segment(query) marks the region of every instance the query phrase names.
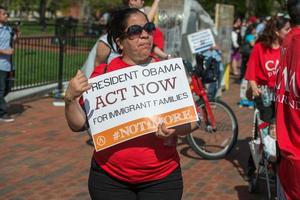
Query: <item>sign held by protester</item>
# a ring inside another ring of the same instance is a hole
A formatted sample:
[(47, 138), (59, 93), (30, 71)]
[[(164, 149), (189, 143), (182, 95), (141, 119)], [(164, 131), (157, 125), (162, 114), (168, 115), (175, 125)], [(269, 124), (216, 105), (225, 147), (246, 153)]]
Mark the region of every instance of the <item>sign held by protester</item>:
[(87, 115), (96, 151), (99, 151), (131, 139), (156, 131), (159, 123), (164, 122), (167, 127), (171, 127), (199, 120), (196, 112), (192, 95), (190, 90), (183, 63), (181, 58), (174, 59), (152, 63), (145, 65), (138, 65), (111, 72), (89, 79), (92, 88), (83, 94), (85, 108)]
[(213, 46), (215, 46), (215, 42), (214, 37), (210, 29), (206, 29), (188, 35), (187, 37), (190, 49), (193, 54), (203, 52), (209, 49)]

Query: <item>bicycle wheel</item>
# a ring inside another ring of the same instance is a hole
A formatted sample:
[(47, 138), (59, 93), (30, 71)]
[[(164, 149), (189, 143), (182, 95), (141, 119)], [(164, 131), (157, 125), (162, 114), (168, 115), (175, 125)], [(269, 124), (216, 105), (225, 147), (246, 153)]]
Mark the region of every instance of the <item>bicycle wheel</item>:
[[(236, 118), (233, 112), (229, 106), (225, 103), (221, 101), (210, 101), (210, 106), (216, 122), (216, 129), (213, 131), (208, 120), (205, 121), (200, 112), (200, 118), (201, 122), (199, 128), (186, 136), (189, 144), (195, 152), (201, 156), (206, 159), (215, 159), (224, 158), (226, 154), (230, 151), (235, 144), (237, 140), (238, 134), (238, 126)], [(202, 102), (198, 101), (196, 103), (200, 111), (205, 106)]]

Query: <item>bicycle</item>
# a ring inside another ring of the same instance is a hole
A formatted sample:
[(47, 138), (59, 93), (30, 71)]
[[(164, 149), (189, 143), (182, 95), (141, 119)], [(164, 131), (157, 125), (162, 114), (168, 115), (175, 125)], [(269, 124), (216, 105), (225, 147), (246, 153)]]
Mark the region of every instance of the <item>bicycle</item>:
[(215, 69), (204, 69), (203, 64), (204, 58), (201, 54), (197, 54), (196, 59), (197, 63), (195, 68), (191, 63), (185, 60), (184, 63), (190, 78), (190, 84), (191, 90), (195, 98), (195, 102), (200, 121), (198, 129), (187, 135), (187, 140), (192, 149), (200, 156), (206, 159), (217, 159), (224, 158), (231, 150), (236, 143), (238, 135), (238, 125), (236, 117), (231, 108), (224, 102), (220, 100), (210, 99), (208, 98), (204, 84), (210, 81), (214, 81), (217, 79), (213, 75), (213, 73), (209, 74), (209, 70), (213, 71)]

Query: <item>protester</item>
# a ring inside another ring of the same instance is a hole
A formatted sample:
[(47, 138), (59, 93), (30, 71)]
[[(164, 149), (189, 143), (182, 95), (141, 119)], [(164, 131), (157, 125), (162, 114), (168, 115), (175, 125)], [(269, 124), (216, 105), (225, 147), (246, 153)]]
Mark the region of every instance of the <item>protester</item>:
[(282, 45), (282, 51), (281, 60), (279, 66), (279, 70), (277, 74), (276, 87), (276, 126), (277, 138), (281, 157), (277, 169), (279, 178), (278, 185), (278, 199), (281, 200), (285, 199), (288, 200), (296, 200), (300, 199), (300, 134), (300, 79), (300, 50), (300, 0), (287, 0), (287, 8), (291, 21), (293, 27), (285, 39)]
[(247, 63), (253, 47), (254, 47), (256, 39), (256, 28), (254, 24), (250, 24), (252, 25), (249, 25), (246, 31), (244, 40), (243, 44), (240, 49), (240, 52), (242, 56), (242, 62), (241, 67), (240, 80), (242, 81), (244, 77), (246, 71), (247, 65)]
[[(153, 0), (151, 7), (146, 6), (145, 8), (144, 5), (144, 0), (123, 0), (124, 7), (125, 6), (127, 6), (131, 8), (135, 8), (139, 9), (147, 15), (149, 21), (153, 22), (155, 17), (155, 15), (157, 12), (160, 0)], [(172, 56), (167, 54), (164, 51), (164, 36), (162, 32), (157, 26), (153, 36), (153, 55), (158, 57), (162, 59), (168, 59)]]
[[(117, 52), (113, 51), (113, 49), (110, 45), (107, 40), (107, 33), (100, 38), (98, 42), (97, 51), (94, 64), (95, 63), (94, 67), (102, 63), (109, 63), (111, 60), (119, 55)], [(144, 1), (140, 0), (123, 0), (123, 3), (125, 7), (135, 8), (139, 9), (147, 14), (148, 20), (152, 22), (154, 19), (155, 14), (157, 11), (159, 3), (160, 0), (154, 0), (152, 5), (151, 8), (144, 8)], [(160, 30), (156, 29), (154, 40), (155, 45), (153, 49), (154, 54), (158, 56), (159, 58), (166, 59), (170, 58), (170, 55), (166, 54), (163, 50), (164, 45), (164, 41), (162, 32)]]
[[(109, 63), (116, 57), (120, 55), (112, 49), (116, 49), (111, 47), (107, 40), (107, 34), (101, 36), (99, 40), (98, 39), (97, 52), (95, 57), (94, 66), (97, 66), (102, 63)], [(114, 46), (116, 45), (114, 44), (113, 44)]]
[(157, 12), (160, 0), (153, 0), (151, 7), (144, 7), (144, 0), (123, 0), (124, 7), (125, 6), (127, 6), (131, 8), (135, 8), (139, 9), (147, 15), (149, 21), (153, 22), (156, 12)]
[[(178, 152), (177, 154), (176, 145), (167, 145), (163, 142), (177, 135), (189, 133), (197, 126), (193, 123), (169, 129), (163, 124), (158, 125), (158, 132), (147, 134), (98, 152), (94, 152), (90, 171), (89, 184), (89, 191), (92, 199), (102, 200), (140, 200), (165, 199), (180, 200), (182, 195), (183, 189), (182, 178)], [(149, 22), (146, 15), (138, 9), (132, 8), (127, 8), (113, 13), (108, 32), (108, 40), (111, 45), (113, 41), (116, 44), (118, 53), (123, 55), (114, 59), (105, 67), (105, 71), (109, 72), (139, 64), (159, 61), (151, 56), (153, 33), (155, 27), (153, 23)], [(78, 71), (77, 75), (71, 80), (66, 91), (65, 100), (66, 104), (65, 109), (66, 118), (71, 129), (77, 131), (86, 129), (87, 117), (78, 101), (82, 94), (90, 88), (87, 81), (82, 72)], [(104, 72), (104, 67), (101, 65), (96, 67), (92, 76), (98, 76)]]
[(252, 24), (256, 26), (257, 24), (257, 17), (255, 16), (250, 16), (247, 22), (248, 26)]
[(266, 122), (273, 123), (275, 115), (274, 106), (274, 102), (267, 98), (272, 96), (272, 92), (274, 88), (276, 71), (279, 63), (280, 55), (280, 45), (283, 39), (286, 35), (290, 29), (290, 24), (288, 19), (283, 17), (278, 17), (273, 17), (267, 22), (266, 27), (262, 34), (258, 39), (256, 44), (254, 46), (247, 64), (245, 79), (248, 80), (251, 88), (255, 103), (260, 112), (260, 116), (262, 120)]
[(241, 64), (241, 55), (239, 51), (242, 43), (241, 28), (241, 20), (240, 18), (236, 18), (234, 21), (233, 25), (233, 29), (231, 34), (232, 46), (231, 64), (232, 72), (233, 75), (237, 75), (239, 74), (238, 70), (238, 66), (239, 68)]
[(260, 17), (259, 22), (256, 27), (256, 33), (257, 35), (261, 35), (264, 29), (265, 29), (266, 23), (267, 21), (265, 17)]
[(8, 14), (5, 8), (4, 7), (0, 7), (0, 121), (7, 122), (13, 122), (14, 120), (8, 113), (7, 108), (8, 106), (4, 98), (7, 94), (10, 88), (7, 87), (9, 87), (7, 79), (10, 74), (12, 70), (12, 67), (11, 58), (14, 52), (14, 50), (12, 47), (12, 43), (15, 38), (14, 35), (13, 31), (10, 26), (5, 25), (8, 19)]
[(249, 108), (253, 108), (254, 104), (253, 101), (248, 99), (246, 93), (247, 91), (248, 81), (244, 78), (247, 66), (247, 63), (249, 59), (253, 47), (254, 47), (256, 39), (256, 31), (255, 26), (254, 24), (250, 24), (247, 28), (246, 32), (245, 33), (244, 40), (242, 46), (240, 47), (240, 51), (242, 59), (240, 71), (240, 98), (239, 105), (240, 107), (244, 107), (245, 106)]

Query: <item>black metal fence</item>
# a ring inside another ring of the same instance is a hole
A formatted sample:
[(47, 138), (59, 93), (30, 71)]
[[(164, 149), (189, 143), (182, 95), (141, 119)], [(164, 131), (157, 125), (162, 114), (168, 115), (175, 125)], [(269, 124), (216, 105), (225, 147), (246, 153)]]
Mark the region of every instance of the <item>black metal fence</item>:
[(15, 52), (13, 59), (15, 77), (14, 85), (12, 89), (14, 91), (45, 85), (53, 83), (57, 83), (60, 90), (62, 87), (62, 82), (70, 79), (83, 64), (87, 57), (90, 50), (96, 42), (97, 38), (96, 36), (75, 36), (63, 38), (61, 37), (21, 37), (14, 45)]

